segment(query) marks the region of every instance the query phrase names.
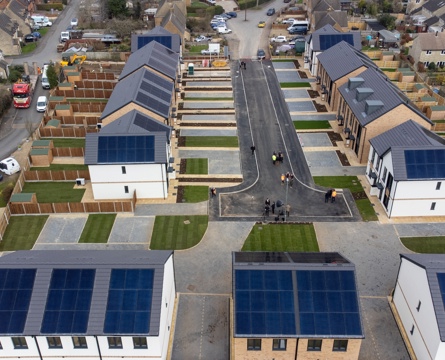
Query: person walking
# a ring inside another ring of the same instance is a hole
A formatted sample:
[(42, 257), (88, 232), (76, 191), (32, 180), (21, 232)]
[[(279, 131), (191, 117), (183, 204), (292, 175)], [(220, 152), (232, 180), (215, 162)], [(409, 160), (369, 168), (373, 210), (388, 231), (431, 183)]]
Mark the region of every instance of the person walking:
[(336, 198), (337, 193), (335, 189), (332, 189), (331, 198), (331, 202), (334, 203)]
[(276, 165), (277, 157), (275, 153), (275, 151), (272, 156), (273, 165)]
[(294, 177), (294, 176), (291, 172), (290, 177), (290, 179), (289, 184), (291, 188), (293, 187)]
[(275, 206), (276, 206), (274, 201), (273, 203), (272, 201), (271, 208), (272, 214), (275, 214)]
[(266, 198), (265, 203), (266, 206), (270, 206), (271, 203), (269, 198)]
[(240, 63), (240, 69), (244, 68), (243, 67), (244, 62), (242, 60)]
[(243, 62), (244, 70), (246, 70), (246, 62)]
[(279, 150), (278, 156), (279, 162), (282, 164), (284, 160), (283, 155), (284, 154), (280, 151)]
[(330, 190), (328, 190), (325, 194), (325, 203), (328, 203), (330, 200), (332, 192), (331, 188)]
[(212, 199), (214, 197), (216, 197), (216, 188), (212, 187), (210, 190)]
[(284, 174), (281, 174), (281, 184), (284, 185), (285, 181), (286, 178)]
[(265, 214), (268, 218), (270, 211), (270, 207), (271, 206), (267, 205), (265, 207)]
[(251, 149), (251, 153), (253, 156), (256, 149), (254, 145), (253, 144), (250, 148)]
[(289, 217), (290, 213), (291, 207), (288, 203), (286, 206), (286, 217)]

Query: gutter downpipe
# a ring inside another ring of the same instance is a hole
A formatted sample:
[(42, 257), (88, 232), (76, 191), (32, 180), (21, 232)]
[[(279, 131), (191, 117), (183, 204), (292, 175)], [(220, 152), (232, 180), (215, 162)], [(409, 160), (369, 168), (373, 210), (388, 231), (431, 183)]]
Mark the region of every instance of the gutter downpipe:
[(102, 360), (102, 357), (100, 348), (97, 336), (95, 336), (95, 338), (97, 346), (99, 357), (100, 360)]
[(40, 360), (44, 360), (43, 359), (41, 352), (36, 336), (33, 336), (34, 339), (36, 344), (37, 349), (39, 354)]

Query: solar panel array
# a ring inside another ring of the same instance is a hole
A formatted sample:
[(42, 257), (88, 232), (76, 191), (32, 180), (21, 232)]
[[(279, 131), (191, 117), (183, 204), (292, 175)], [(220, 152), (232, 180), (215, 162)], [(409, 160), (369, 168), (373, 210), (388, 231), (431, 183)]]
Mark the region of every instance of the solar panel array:
[(111, 274), (104, 328), (104, 333), (109, 334), (145, 334), (149, 333), (149, 329), (153, 290), (153, 284), (154, 270), (150, 269), (113, 269)]
[(46, 334), (64, 334), (71, 333), (79, 334), (86, 333), (87, 329), (88, 321), (96, 271), (93, 269), (54, 269), (52, 273), (42, 325), (41, 328), (41, 333)]
[(153, 52), (148, 60), (148, 64), (155, 69), (174, 79), (176, 74), (176, 70), (178, 62), (178, 56), (175, 54), (173, 54), (164, 48), (164, 47), (157, 43), (154, 43), (153, 48)]
[(442, 297), (442, 301), (445, 307), (445, 273), (437, 273), (437, 277), (439, 285), (440, 291)]
[(139, 86), (139, 90), (136, 96), (136, 101), (140, 103), (144, 107), (152, 110), (165, 118), (169, 118), (169, 111), (172, 95), (173, 87), (173, 83), (147, 70), (146, 70)]
[(404, 150), (405, 158), (405, 162), (407, 177), (409, 179), (414, 179), (445, 178), (445, 149), (436, 149), (434, 150)]
[(265, 270), (235, 270), (235, 326), (237, 335), (257, 336), (283, 336), (287, 335), (302, 336), (349, 336), (362, 334), (354, 273), (353, 271), (319, 271)]
[(36, 273), (36, 269), (0, 269), (0, 333), (15, 334), (23, 332), (31, 298)]
[(155, 41), (171, 49), (172, 49), (172, 36), (145, 36), (142, 35), (138, 36), (138, 49), (146, 45), (152, 41)]
[(140, 163), (153, 162), (155, 157), (155, 139), (154, 135), (147, 135), (145, 136), (99, 136), (98, 141), (98, 163)]
[(334, 34), (326, 35), (320, 34), (319, 37), (320, 46), (320, 50), (326, 50), (342, 41), (344, 41), (348, 43), (353, 46), (354, 45), (353, 36), (352, 34)]

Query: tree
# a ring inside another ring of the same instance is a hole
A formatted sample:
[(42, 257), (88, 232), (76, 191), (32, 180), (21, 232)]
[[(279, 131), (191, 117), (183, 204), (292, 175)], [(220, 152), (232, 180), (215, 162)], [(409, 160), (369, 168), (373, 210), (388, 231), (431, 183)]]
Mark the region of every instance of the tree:
[(142, 10), (141, 5), (142, 4), (138, 1), (137, 0), (136, 6), (134, 8), (134, 18), (136, 19), (140, 19), (141, 17)]
[(363, 14), (365, 13), (367, 7), (367, 3), (366, 0), (360, 0), (357, 5), (360, 10), (360, 13)]
[(389, 30), (393, 30), (395, 27), (395, 23), (396, 19), (395, 17), (390, 15), (390, 14), (385, 13), (378, 17), (379, 22)]
[(108, 15), (111, 20), (111, 18), (120, 17), (124, 17), (128, 15), (128, 10), (126, 7), (126, 1), (124, 0), (108, 0)]
[(367, 9), (367, 13), (372, 16), (376, 16), (378, 12), (378, 5), (376, 3), (372, 3), (370, 4), (369, 4)]
[(55, 66), (52, 64), (51, 63), (48, 67), (47, 71), (47, 75), (50, 86), (50, 90), (51, 89), (55, 88), (58, 84), (58, 75), (56, 71)]
[(132, 32), (143, 27), (143, 23), (142, 25), (140, 21), (133, 21), (128, 19), (122, 20), (115, 18), (108, 22), (107, 27), (107, 31), (109, 32), (116, 33), (117, 37), (124, 39), (126, 37), (127, 37), (131, 36)]
[(394, 12), (397, 13), (401, 13), (403, 10), (403, 4), (401, 0), (394, 0), (392, 6)]

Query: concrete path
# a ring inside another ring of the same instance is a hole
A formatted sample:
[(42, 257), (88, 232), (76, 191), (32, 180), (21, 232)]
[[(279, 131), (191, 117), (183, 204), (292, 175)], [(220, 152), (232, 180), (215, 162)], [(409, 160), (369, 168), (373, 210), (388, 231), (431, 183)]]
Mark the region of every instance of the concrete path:
[(229, 101), (184, 101), (183, 104), (183, 109), (234, 109), (234, 105), (233, 102)]
[(186, 203), (164, 204), (137, 204), (135, 212), (135, 216), (149, 216), (164, 215), (168, 216), (177, 215), (208, 215), (208, 202), (192, 203)]
[(155, 217), (140, 217), (124, 214), (118, 214), (108, 240), (108, 244), (143, 244), (148, 250), (154, 225)]
[(215, 150), (204, 149), (200, 150), (186, 150), (186, 148), (182, 148), (178, 152), (180, 159), (195, 158), (207, 158), (209, 162), (208, 171), (209, 174), (218, 174), (239, 175), (241, 174), (240, 161), (240, 153), (238, 149), (234, 150), (227, 149)]
[(40, 248), (45, 244), (53, 248), (52, 245), (63, 244), (77, 244), (89, 215), (79, 214), (81, 215), (72, 215), (68, 216), (60, 215), (51, 215), (46, 222), (35, 244), (34, 249)]
[(214, 128), (191, 128), (187, 129), (181, 128), (181, 136), (237, 136), (237, 129), (235, 128), (218, 128), (212, 127)]

